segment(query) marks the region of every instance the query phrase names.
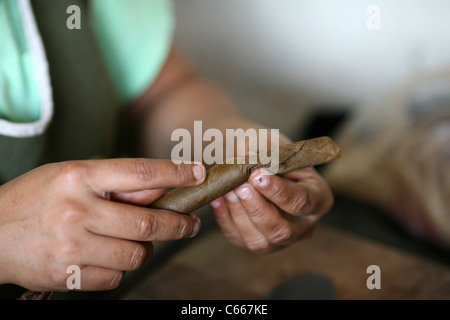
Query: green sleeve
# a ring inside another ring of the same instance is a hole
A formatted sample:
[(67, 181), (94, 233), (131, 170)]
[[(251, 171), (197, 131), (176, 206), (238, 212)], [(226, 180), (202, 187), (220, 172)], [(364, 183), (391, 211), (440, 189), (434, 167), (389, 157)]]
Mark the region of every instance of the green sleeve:
[(114, 84), (122, 102), (126, 103), (134, 99), (144, 92), (156, 78), (166, 60), (172, 44), (172, 37), (174, 26), (173, 9), (171, 0), (91, 0), (92, 21), (98, 42)]
[(40, 117), (40, 103), (35, 76), (33, 71), (32, 60), (25, 37), (19, 10), (17, 3), (13, 0), (0, 0), (0, 119), (17, 123), (23, 123), (37, 121)]

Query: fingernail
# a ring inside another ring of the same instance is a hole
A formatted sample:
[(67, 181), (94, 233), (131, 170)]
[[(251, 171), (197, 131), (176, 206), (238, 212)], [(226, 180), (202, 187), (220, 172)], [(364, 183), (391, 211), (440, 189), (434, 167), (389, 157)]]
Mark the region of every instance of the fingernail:
[(253, 183), (258, 186), (261, 187), (266, 187), (269, 181), (268, 176), (260, 172), (260, 173), (256, 175), (256, 176), (252, 178)]
[(238, 200), (238, 198), (236, 194), (234, 194), (236, 193), (232, 191), (230, 192), (225, 195), (226, 199), (232, 202), (237, 202)]
[(249, 187), (245, 186), (237, 189), (236, 192), (239, 198), (245, 200), (249, 198), (250, 198), (251, 192)]
[(210, 203), (211, 207), (215, 208), (219, 208), (221, 205), (220, 201), (219, 200), (215, 200)]
[(199, 218), (195, 216), (196, 220), (192, 233), (190, 237), (193, 237), (198, 234), (199, 230), (200, 230), (201, 222)]
[(194, 165), (192, 171), (193, 169), (193, 174), (196, 180), (202, 180), (203, 176), (203, 172), (204, 172), (202, 167), (198, 165)]

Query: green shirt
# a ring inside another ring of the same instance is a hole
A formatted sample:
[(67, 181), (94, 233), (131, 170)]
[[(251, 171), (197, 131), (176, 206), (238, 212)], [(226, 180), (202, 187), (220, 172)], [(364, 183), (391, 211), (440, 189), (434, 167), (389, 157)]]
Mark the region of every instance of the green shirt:
[(40, 104), (36, 81), (33, 70), (31, 57), (25, 37), (17, 2), (16, 0), (0, 0), (0, 118), (18, 123), (34, 121), (38, 120), (40, 116)]
[[(114, 85), (121, 101), (125, 104), (140, 95), (154, 81), (162, 67), (171, 47), (174, 24), (172, 3), (168, 0), (90, 0), (89, 4), (91, 12), (92, 24), (99, 47)], [(41, 103), (35, 70), (36, 64), (30, 51), (23, 26), (23, 19), (17, 0), (0, 0), (0, 120), (16, 123), (25, 123), (37, 121), (41, 115)], [(81, 20), (81, 27), (85, 28), (90, 22)], [(72, 14), (68, 13), (67, 18)], [(58, 26), (62, 28), (67, 26)]]

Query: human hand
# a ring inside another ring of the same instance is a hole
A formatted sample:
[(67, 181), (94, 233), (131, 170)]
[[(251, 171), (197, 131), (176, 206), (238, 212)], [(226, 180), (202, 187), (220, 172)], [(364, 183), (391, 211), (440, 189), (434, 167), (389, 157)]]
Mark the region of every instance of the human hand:
[(332, 208), (334, 200), (331, 190), (325, 180), (312, 168), (308, 168), (289, 172), (282, 177), (271, 174), (264, 169), (257, 169), (251, 175), (248, 181), (239, 187), (211, 203), (212, 209), (217, 222), (227, 239), (233, 244), (239, 247), (262, 253), (274, 251), (290, 244), (300, 239), (311, 235), (319, 219)]
[(175, 165), (171, 161), (142, 159), (112, 159), (66, 162), (44, 165), (0, 186), (0, 284), (13, 283), (33, 291), (68, 291), (66, 284), (68, 265), (78, 265), (81, 270), (81, 290), (86, 291), (113, 289), (119, 285), (125, 271), (137, 269), (150, 259), (153, 247), (151, 241), (164, 241), (192, 237), (199, 231), (200, 221), (198, 217), (178, 214), (171, 211), (151, 209), (145, 207), (161, 196), (168, 187), (185, 186), (201, 184), (206, 176), (204, 166), (196, 164)]

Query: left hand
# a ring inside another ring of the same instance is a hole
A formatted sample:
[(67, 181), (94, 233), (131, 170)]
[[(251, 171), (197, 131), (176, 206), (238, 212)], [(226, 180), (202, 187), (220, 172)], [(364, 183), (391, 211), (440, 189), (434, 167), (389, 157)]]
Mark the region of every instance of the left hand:
[(333, 194), (326, 181), (312, 168), (308, 168), (290, 172), (282, 176), (267, 174), (261, 174), (263, 169), (258, 169), (254, 171), (247, 182), (224, 196), (215, 200), (210, 204), (217, 222), (227, 239), (233, 244), (239, 247), (262, 253), (271, 252), (286, 246), (300, 239), (311, 235), (319, 219), (330, 210), (334, 202)]

